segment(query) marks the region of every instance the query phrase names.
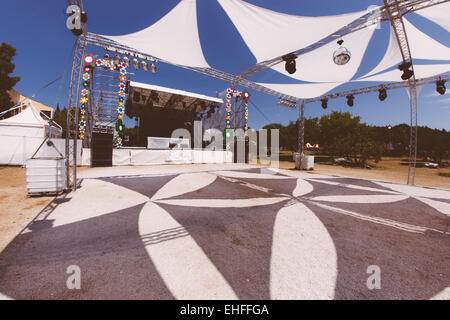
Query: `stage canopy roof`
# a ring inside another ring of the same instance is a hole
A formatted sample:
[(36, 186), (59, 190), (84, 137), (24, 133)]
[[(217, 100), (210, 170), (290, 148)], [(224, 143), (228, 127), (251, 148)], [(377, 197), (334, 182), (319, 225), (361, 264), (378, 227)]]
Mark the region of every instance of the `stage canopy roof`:
[(223, 100), (222, 99), (180, 90), (154, 85), (141, 83), (132, 81), (130, 84), (130, 99), (134, 105), (150, 106), (156, 108), (171, 110), (189, 111), (198, 112), (209, 106), (222, 104)]
[[(241, 0), (217, 0), (231, 20), (257, 62), (263, 62), (308, 47), (368, 14), (367, 10), (338, 15), (315, 17), (284, 14), (256, 6)], [(359, 78), (355, 79), (375, 30), (373, 27), (365, 27), (343, 37), (344, 44), (352, 53), (351, 59), (346, 65), (340, 66), (333, 63), (332, 54), (338, 47), (334, 41), (298, 56), (296, 60), (297, 72), (289, 75), (284, 69), (284, 63), (275, 64), (272, 69), (291, 78), (309, 83), (285, 84), (277, 84), (259, 83), (266, 87), (299, 98), (313, 98), (326, 93), (343, 83), (353, 81), (400, 81), (400, 74), (398, 70), (388, 70), (401, 62), (402, 58), (395, 34), (391, 27), (390, 37), (384, 57), (371, 71)], [(198, 33), (196, 0), (182, 0), (167, 14), (151, 26), (135, 33), (117, 36), (103, 35), (108, 39), (173, 64), (193, 68), (210, 68), (204, 56)], [(415, 65), (416, 78), (438, 75), (448, 71), (448, 65), (441, 62), (450, 60), (450, 48), (425, 34), (404, 18), (404, 23), (413, 59), (427, 60), (431, 65), (419, 60), (420, 65)], [(450, 30), (450, 2), (415, 11), (420, 15), (446, 29)]]

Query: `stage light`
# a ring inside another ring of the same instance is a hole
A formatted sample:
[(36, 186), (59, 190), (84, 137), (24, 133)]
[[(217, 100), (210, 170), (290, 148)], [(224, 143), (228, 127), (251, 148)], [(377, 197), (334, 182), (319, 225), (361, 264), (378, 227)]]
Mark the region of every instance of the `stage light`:
[(116, 53), (113, 57), (113, 62), (116, 66), (119, 65), (120, 61), (120, 56), (117, 54)]
[(350, 51), (346, 48), (341, 45), (345, 42), (341, 39), (337, 41), (337, 42), (340, 47), (334, 52), (333, 56), (333, 60), (335, 64), (339, 65), (343, 65), (347, 64), (350, 60), (351, 59), (351, 55)]
[(104, 60), (109, 60), (110, 59), (110, 55), (107, 53), (105, 53), (104, 56)]
[(445, 82), (445, 80), (438, 80), (436, 83), (436, 90), (440, 95), (444, 95), (446, 91)]
[(149, 69), (147, 63), (145, 61), (141, 61), (141, 66), (143, 70), (147, 72)]
[(156, 74), (157, 73), (157, 69), (156, 65), (152, 63), (150, 66), (150, 69), (153, 74)]
[(350, 108), (351, 107), (354, 105), (354, 96), (352, 95), (347, 95), (347, 104)]
[(139, 70), (139, 62), (135, 57), (133, 60), (133, 66), (135, 70)]
[(124, 64), (125, 62), (125, 67), (128, 68), (130, 64), (130, 61), (128, 57), (124, 57), (123, 60)]
[(291, 53), (282, 57), (283, 61), (287, 62), (286, 63), (285, 66), (285, 70), (290, 74), (292, 74), (296, 72), (296, 63), (295, 59), (298, 57), (296, 55)]
[(402, 77), (401, 75), (402, 80), (407, 80), (411, 78), (414, 74), (414, 72), (410, 69), (412, 65), (412, 63), (410, 62), (405, 62), (401, 64), (398, 67), (399, 70), (403, 71)]
[(384, 101), (387, 97), (387, 94), (386, 89), (382, 88), (384, 87), (382, 85), (381, 88), (380, 88), (378, 97), (380, 101)]
[(321, 105), (323, 109), (327, 109), (327, 107), (328, 99), (321, 99)]

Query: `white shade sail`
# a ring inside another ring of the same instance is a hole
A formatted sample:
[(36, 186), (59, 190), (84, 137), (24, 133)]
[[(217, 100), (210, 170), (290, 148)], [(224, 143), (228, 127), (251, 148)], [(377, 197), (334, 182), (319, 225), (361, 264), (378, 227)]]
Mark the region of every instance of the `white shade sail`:
[[(450, 60), (450, 48), (448, 48), (419, 30), (404, 18), (403, 19), (410, 49), (411, 54), (414, 59), (441, 60)], [(403, 61), (400, 49), (396, 38), (395, 31), (390, 27), (390, 38), (387, 50), (383, 58), (377, 66), (361, 78), (370, 76), (378, 73), (399, 64)]]
[(344, 42), (343, 47), (347, 48), (351, 54), (351, 59), (346, 65), (338, 65), (333, 62), (333, 54), (340, 46), (334, 41), (319, 48), (298, 56), (296, 60), (297, 71), (293, 74), (290, 74), (285, 71), (285, 63), (283, 62), (274, 66), (273, 69), (285, 75), (299, 80), (311, 82), (342, 82), (349, 81), (353, 78), (362, 62), (365, 52), (375, 30), (375, 28), (365, 28), (343, 37)]
[[(416, 79), (420, 79), (434, 76), (445, 73), (450, 72), (450, 64), (432, 64), (430, 65), (414, 65), (414, 70)], [(362, 82), (366, 81), (369, 82), (379, 82), (402, 81), (401, 78), (402, 71), (396, 69), (393, 70), (389, 71), (376, 75), (364, 78), (360, 78), (353, 81)]]
[(261, 83), (257, 83), (268, 88), (297, 98), (304, 99), (314, 98), (324, 94), (344, 83), (316, 83), (294, 84), (283, 84)]
[(440, 43), (419, 30), (414, 26), (405, 18), (403, 19), (407, 35), (410, 48), (411, 54), (414, 59), (444, 60), (450, 60), (450, 48)]
[(137, 32), (125, 35), (117, 36), (113, 36), (103, 35), (104, 37), (142, 52), (177, 65), (210, 68), (204, 57), (200, 42), (197, 23), (196, 0), (182, 0), (176, 7), (158, 21), (149, 27)]
[(377, 66), (364, 76), (362, 77), (367, 77), (376, 74), (401, 63), (402, 61), (402, 55), (399, 47), (397, 42), (396, 35), (394, 29), (390, 25), (390, 37), (388, 47), (384, 56)]
[(444, 3), (427, 8), (416, 11), (414, 12), (430, 20), (439, 25), (445, 29), (450, 32), (450, 2), (445, 2), (447, 3)]
[(363, 11), (340, 15), (316, 17), (297, 16), (285, 14), (273, 11), (250, 4), (240, 0), (217, 0), (228, 15), (252, 53), (258, 62), (260, 62), (281, 56), (308, 46), (322, 39), (350, 23), (363, 16), (368, 11)]

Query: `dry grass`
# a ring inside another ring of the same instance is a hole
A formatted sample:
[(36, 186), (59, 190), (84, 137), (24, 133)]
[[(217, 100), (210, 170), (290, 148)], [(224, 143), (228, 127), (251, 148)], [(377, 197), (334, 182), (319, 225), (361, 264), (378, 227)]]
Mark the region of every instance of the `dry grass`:
[[(380, 162), (376, 163), (374, 168), (370, 169), (354, 168), (328, 164), (316, 163), (314, 165), (315, 169), (312, 173), (335, 175), (365, 179), (369, 179), (401, 183), (407, 183), (408, 167), (407, 165), (402, 164), (402, 159), (396, 158), (383, 158)], [(415, 185), (420, 186), (439, 188), (450, 189), (450, 167), (434, 169), (422, 167), (423, 168), (416, 168)], [(286, 161), (280, 161), (280, 168), (287, 169), (294, 169), (295, 165), (294, 162)]]
[(36, 217), (42, 209), (50, 203), (53, 197), (27, 197), (26, 180), (26, 169), (19, 167), (0, 167), (0, 228), (0, 253), (7, 246), (22, 229), (28, 225), (28, 223)]

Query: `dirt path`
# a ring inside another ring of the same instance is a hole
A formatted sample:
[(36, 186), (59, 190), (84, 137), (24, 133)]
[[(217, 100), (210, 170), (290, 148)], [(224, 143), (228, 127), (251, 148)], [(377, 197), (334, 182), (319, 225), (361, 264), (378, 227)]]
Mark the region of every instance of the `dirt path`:
[(26, 169), (19, 167), (0, 167), (0, 235), (0, 253), (31, 220), (37, 216), (39, 212), (49, 204), (53, 197), (37, 197), (31, 198), (27, 197), (26, 182)]

